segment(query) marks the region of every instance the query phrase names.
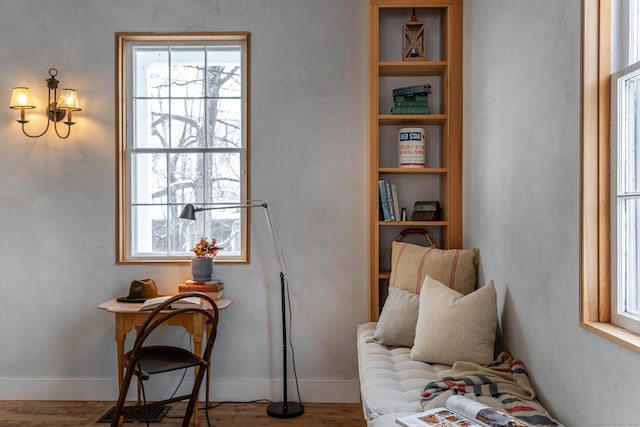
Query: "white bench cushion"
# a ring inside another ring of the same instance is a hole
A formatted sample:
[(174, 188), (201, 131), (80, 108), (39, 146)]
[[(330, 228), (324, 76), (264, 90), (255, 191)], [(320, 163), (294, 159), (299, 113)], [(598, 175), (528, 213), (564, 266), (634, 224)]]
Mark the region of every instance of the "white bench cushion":
[[(357, 332), (358, 360), (361, 394), (365, 419), (370, 426), (394, 425), (396, 417), (403, 414), (421, 412), (423, 408), (420, 402), (422, 393), (427, 383), (438, 379), (449, 374), (450, 365), (430, 364), (409, 359), (410, 348), (404, 347), (389, 348), (372, 341), (376, 326), (375, 322), (358, 325)], [(391, 422), (378, 423), (373, 421), (380, 416)]]

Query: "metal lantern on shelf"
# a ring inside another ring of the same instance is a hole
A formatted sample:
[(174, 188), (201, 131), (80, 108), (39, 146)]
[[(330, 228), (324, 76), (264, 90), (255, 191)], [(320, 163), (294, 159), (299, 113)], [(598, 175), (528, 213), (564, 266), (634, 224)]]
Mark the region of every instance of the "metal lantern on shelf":
[(417, 19), (416, 13), (414, 7), (411, 19), (403, 24), (402, 35), (403, 39), (402, 46), (402, 57), (403, 61), (424, 61), (426, 57), (425, 23)]

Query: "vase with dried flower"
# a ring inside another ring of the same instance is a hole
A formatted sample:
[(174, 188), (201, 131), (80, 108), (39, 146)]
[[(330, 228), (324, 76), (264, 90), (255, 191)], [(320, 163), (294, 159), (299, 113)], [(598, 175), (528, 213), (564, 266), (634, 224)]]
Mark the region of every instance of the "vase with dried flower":
[(222, 248), (217, 246), (217, 240), (212, 238), (210, 242), (206, 237), (202, 237), (200, 241), (190, 250), (196, 255), (191, 258), (191, 270), (194, 282), (206, 282), (212, 280), (213, 268), (213, 259)]

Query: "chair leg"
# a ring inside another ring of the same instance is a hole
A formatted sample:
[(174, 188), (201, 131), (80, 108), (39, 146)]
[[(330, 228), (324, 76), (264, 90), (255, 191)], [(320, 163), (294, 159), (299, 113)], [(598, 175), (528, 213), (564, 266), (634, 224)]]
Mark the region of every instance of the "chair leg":
[(124, 423), (124, 408), (127, 394), (133, 374), (132, 370), (127, 369), (125, 376), (122, 382), (122, 385), (119, 392), (119, 397), (114, 411), (112, 420), (111, 427), (122, 427)]

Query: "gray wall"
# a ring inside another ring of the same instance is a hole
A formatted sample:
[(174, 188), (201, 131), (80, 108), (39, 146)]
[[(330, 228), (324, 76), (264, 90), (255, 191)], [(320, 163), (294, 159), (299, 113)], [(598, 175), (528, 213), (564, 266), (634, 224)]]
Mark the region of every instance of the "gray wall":
[[(251, 196), (267, 200), (287, 263), (293, 309), (293, 342), (304, 401), (358, 401), (354, 330), (367, 317), (366, 216), (366, 54), (367, 21), (365, 1), (262, 0), (108, 1), (96, 0), (0, 1), (1, 66), (0, 89), (7, 104), (0, 111), (0, 286), (4, 300), (0, 314), (0, 399), (114, 399), (117, 395), (113, 316), (96, 308), (100, 302), (127, 293), (131, 279), (153, 277), (163, 293), (177, 292), (177, 284), (190, 277), (188, 266), (115, 265), (115, 203), (114, 32), (120, 31), (248, 31), (252, 32), (251, 117)], [(281, 398), (281, 369), (280, 294), (277, 267), (262, 213), (252, 215), (252, 263), (248, 266), (219, 266), (217, 276), (225, 281), (225, 295), (236, 300), (222, 315), (214, 362), (214, 399)], [(83, 107), (69, 141), (62, 141), (50, 135), (36, 140), (25, 138), (16, 123), (18, 112), (6, 108), (12, 86), (28, 85), (42, 106), (46, 98), (45, 80), (49, 67), (56, 67), (63, 87), (76, 87)]]
[[(5, 301), (0, 312), (0, 399), (113, 399), (116, 395), (113, 317), (95, 308), (101, 301), (126, 293), (131, 279), (153, 276), (163, 292), (170, 292), (189, 275), (187, 266), (115, 266), (114, 31), (252, 31), (252, 196), (270, 200), (273, 218), (288, 265), (294, 309), (293, 339), (304, 401), (358, 401), (354, 326), (366, 319), (366, 1), (260, 0), (113, 1), (85, 0), (0, 0), (1, 64), (0, 85), (8, 103), (11, 86), (29, 85), (42, 105), (47, 68), (57, 66), (63, 85), (79, 89), (84, 110), (69, 142), (49, 136), (30, 141), (19, 132), (15, 111), (0, 107), (0, 272), (0, 288)], [(637, 425), (640, 415), (636, 402), (640, 357), (578, 328), (579, 170), (579, 98), (580, 0), (468, 0), (465, 4), (464, 55), (464, 161), (465, 245), (481, 247), (481, 277), (496, 280), (507, 347), (527, 365), (544, 404), (568, 426)], [(215, 399), (280, 398), (279, 296), (276, 270), (261, 215), (252, 215), (252, 265), (219, 267), (218, 274), (235, 303), (223, 313), (213, 372)]]
[(464, 61), (464, 212), (465, 245), (480, 247), (483, 280), (494, 279), (499, 293), (502, 326), (508, 348), (525, 363), (546, 406), (569, 426), (640, 426), (640, 409), (638, 405), (640, 356), (583, 330), (578, 327), (579, 309), (580, 96), (580, 0), (484, 0), (465, 2)]

